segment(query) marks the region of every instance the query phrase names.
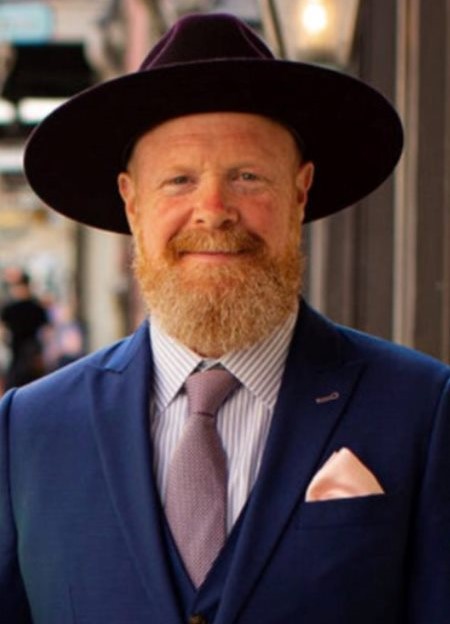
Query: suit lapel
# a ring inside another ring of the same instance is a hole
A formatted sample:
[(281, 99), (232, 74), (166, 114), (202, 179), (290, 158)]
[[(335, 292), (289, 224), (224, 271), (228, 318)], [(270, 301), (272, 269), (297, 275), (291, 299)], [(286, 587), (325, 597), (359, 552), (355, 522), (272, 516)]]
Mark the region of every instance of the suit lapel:
[(169, 577), (162, 535), (159, 497), (152, 476), (152, 464), (149, 425), (149, 391), (151, 376), (151, 359), (147, 324), (145, 323), (131, 339), (120, 346), (117, 352), (108, 361), (107, 366), (91, 368), (86, 372), (92, 421), (106, 481), (119, 522), (137, 569), (156, 612), (160, 612), (159, 622), (181, 623)]
[(338, 424), (340, 416), (349, 400), (362, 369), (361, 362), (344, 362), (340, 359), (338, 334), (334, 327), (303, 304), (298, 324), (287, 363), (284, 377), (258, 479), (250, 498), (217, 619), (217, 624), (229, 624), (234, 621), (268, 560), (296, 505), (303, 499), (307, 485), (320, 464), (324, 452)]

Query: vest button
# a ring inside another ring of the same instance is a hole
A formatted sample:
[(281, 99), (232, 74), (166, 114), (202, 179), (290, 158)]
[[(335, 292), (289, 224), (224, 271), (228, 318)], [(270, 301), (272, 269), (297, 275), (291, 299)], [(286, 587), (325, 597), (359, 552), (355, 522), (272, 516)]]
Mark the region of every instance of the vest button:
[(208, 623), (205, 617), (201, 614), (194, 614), (189, 617), (188, 624), (208, 624)]

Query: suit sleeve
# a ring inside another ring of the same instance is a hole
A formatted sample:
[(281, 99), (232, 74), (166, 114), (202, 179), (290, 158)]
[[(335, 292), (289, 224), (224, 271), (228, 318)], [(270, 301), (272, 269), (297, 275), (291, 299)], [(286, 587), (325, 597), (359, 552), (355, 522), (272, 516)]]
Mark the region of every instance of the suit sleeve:
[(411, 576), (408, 600), (408, 624), (448, 624), (450, 620), (450, 383), (448, 380), (439, 403), (434, 426), (431, 433), (426, 467), (419, 496), (419, 504), (412, 539), (411, 560), (405, 563), (409, 568)]
[(0, 615), (1, 621), (10, 624), (31, 624), (31, 618), (19, 568), (17, 549), (17, 536), (13, 518), (10, 493), (9, 446), (9, 426), (8, 421), (9, 409), (14, 392), (9, 392), (0, 403)]

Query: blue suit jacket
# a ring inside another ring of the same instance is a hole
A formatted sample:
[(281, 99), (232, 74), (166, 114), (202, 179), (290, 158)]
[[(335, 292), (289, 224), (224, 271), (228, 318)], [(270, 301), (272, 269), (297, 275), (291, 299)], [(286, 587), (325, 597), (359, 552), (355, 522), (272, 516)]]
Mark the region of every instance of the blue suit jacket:
[[(251, 496), (214, 624), (450, 624), (450, 451), (449, 368), (432, 359), (330, 323), (303, 305), (291, 349), (258, 481)], [(175, 601), (162, 539), (158, 497), (152, 475), (148, 422), (149, 388), (153, 365), (146, 323), (131, 337), (18, 391), (8, 393), (1, 404), (0, 541), (0, 622), (7, 624), (180, 624), (184, 621)], [(386, 495), (310, 503), (304, 502), (305, 490), (312, 477), (333, 451), (345, 446), (358, 455), (382, 483)], [(317, 401), (334, 393), (335, 400)]]

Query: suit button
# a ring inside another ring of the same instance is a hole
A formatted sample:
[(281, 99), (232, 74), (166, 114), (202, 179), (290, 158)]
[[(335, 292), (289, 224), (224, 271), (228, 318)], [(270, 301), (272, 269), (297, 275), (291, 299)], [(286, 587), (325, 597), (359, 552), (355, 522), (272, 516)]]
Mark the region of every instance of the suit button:
[(192, 615), (191, 615), (188, 621), (188, 624), (208, 624), (206, 618), (201, 614), (194, 614)]

